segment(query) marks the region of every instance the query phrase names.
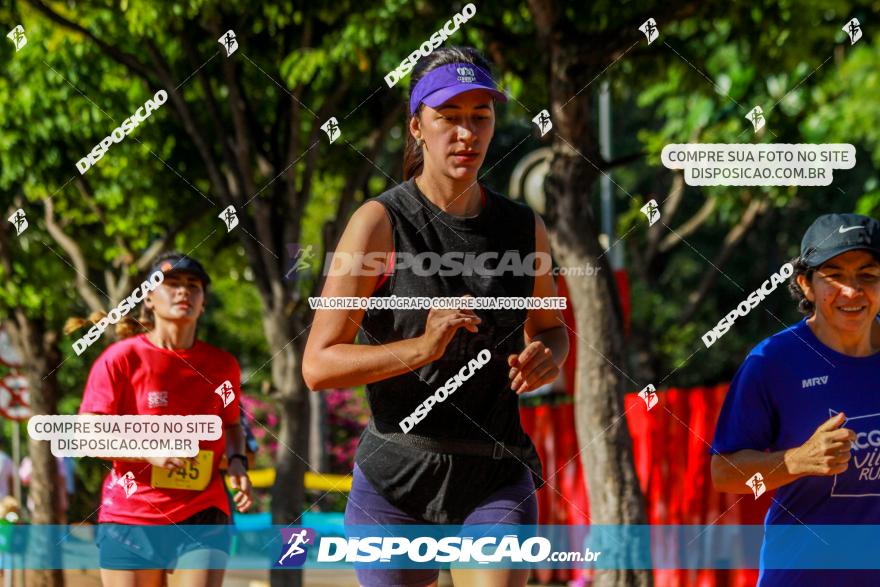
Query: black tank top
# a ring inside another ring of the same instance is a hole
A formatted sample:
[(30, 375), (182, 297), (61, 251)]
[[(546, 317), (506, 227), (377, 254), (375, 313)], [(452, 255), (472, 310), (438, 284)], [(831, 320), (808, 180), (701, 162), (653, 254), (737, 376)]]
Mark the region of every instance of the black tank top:
[[(528, 466), (538, 487), (542, 484), (540, 459), (519, 420), (518, 397), (510, 388), (508, 356), (524, 350), (523, 330), (528, 310), (475, 310), (481, 320), (476, 334), (460, 328), (447, 347), (443, 357), (417, 370), (367, 385), (367, 396), (375, 425), (380, 433), (401, 433), (399, 422), (486, 348), (492, 358), (442, 402), (436, 404), (411, 431), (421, 436), (493, 444), (497, 441), (528, 449), (529, 458), (495, 458), (430, 452), (384, 440), (364, 431), (355, 458), (366, 478), (391, 503), (412, 516), (433, 523), (459, 524), (480, 502), (501, 487), (518, 481)], [(535, 251), (535, 217), (530, 208), (487, 189), (484, 206), (478, 216), (465, 218), (449, 215), (425, 198), (412, 178), (375, 198), (384, 206), (392, 225), (394, 254), (428, 252), (466, 254), (496, 253), (483, 257), (486, 269), (495, 270), (507, 251), (518, 251), (521, 259)], [(458, 271), (456, 275), (426, 274), (395, 265), (393, 272), (376, 291), (373, 296), (424, 297), (455, 297), (467, 294), (477, 297), (529, 297), (533, 294), (534, 277), (499, 269), (499, 275), (487, 276)], [(363, 344), (379, 344), (414, 338), (423, 334), (428, 310), (370, 310), (364, 314), (361, 337)]]

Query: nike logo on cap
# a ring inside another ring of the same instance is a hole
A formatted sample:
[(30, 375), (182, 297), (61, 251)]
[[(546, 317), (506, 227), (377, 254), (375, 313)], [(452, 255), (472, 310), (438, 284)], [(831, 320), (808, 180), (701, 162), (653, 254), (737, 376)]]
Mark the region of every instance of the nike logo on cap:
[(842, 234), (849, 231), (857, 229), (862, 229), (865, 227), (861, 226), (856, 226), (845, 228), (842, 224), (839, 228), (839, 233)]

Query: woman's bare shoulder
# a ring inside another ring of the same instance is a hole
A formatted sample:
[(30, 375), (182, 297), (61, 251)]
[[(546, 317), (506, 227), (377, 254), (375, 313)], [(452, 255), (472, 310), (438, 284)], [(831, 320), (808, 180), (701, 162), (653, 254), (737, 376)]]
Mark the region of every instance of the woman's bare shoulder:
[(384, 207), (379, 201), (371, 200), (361, 205), (350, 218), (342, 240), (339, 244), (348, 243), (357, 246), (361, 246), (367, 251), (390, 251), (393, 245), (392, 236), (392, 223)]

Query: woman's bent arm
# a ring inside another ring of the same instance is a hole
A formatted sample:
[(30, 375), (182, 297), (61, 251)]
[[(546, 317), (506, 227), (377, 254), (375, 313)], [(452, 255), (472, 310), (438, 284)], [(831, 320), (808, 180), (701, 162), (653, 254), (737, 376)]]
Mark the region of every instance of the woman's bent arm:
[[(364, 310), (345, 309), (319, 310), (315, 314), (304, 355), (303, 374), (307, 385), (314, 390), (360, 385), (396, 376), (417, 369), (431, 361), (427, 349), (415, 339), (380, 345), (368, 338), (364, 344), (352, 344), (363, 320)], [(368, 202), (356, 211), (349, 222), (334, 254), (334, 260), (339, 256), (351, 265), (352, 259), (359, 263), (360, 255), (379, 253), (386, 255), (393, 250), (392, 228), (383, 206), (377, 202)], [(351, 271), (345, 274), (328, 275), (322, 293), (322, 297), (371, 297), (382, 272), (364, 266), (364, 271)]]

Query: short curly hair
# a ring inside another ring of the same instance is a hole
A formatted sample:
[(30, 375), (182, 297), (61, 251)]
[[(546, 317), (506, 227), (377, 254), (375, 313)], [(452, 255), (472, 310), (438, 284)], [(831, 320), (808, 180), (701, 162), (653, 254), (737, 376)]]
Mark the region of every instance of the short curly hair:
[(797, 308), (800, 313), (809, 316), (813, 314), (815, 310), (815, 305), (806, 296), (797, 281), (798, 275), (805, 275), (808, 282), (811, 282), (816, 269), (807, 266), (802, 257), (798, 256), (789, 261), (793, 267), (793, 272), (789, 279), (788, 286), (788, 290), (792, 297), (797, 303)]

